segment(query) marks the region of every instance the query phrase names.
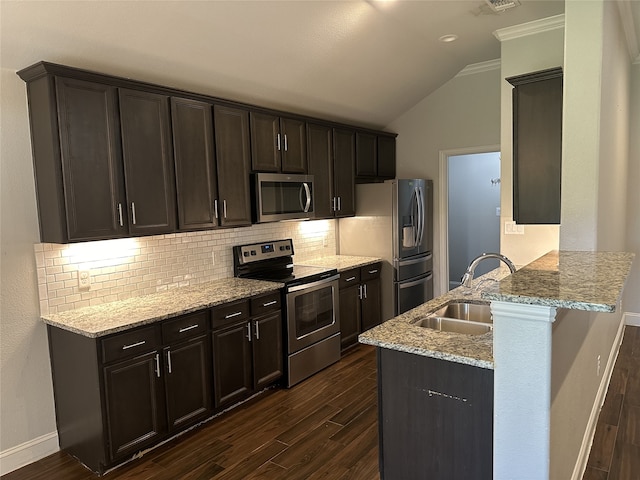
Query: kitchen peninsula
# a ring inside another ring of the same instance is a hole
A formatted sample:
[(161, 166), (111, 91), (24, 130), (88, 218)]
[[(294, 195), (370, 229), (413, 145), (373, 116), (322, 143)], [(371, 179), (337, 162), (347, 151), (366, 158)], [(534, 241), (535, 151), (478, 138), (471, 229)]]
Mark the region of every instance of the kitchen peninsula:
[[(385, 379), (380, 377), (386, 371), (385, 358), (403, 352), (406, 375), (437, 373), (438, 367), (457, 368), (463, 365), (467, 370), (446, 375), (451, 381), (443, 383), (437, 375), (437, 386), (411, 384), (411, 378), (404, 385), (407, 392), (413, 394), (404, 404), (416, 414), (404, 424), (409, 436), (421, 433), (419, 424), (426, 399), (432, 399), (431, 407), (440, 411), (483, 409), (469, 417), (472, 423), (486, 427), (488, 411), (493, 411), (493, 474), (486, 474), (486, 448), (478, 458), (469, 453), (457, 459), (463, 463), (476, 461), (483, 474), (471, 478), (524, 478), (533, 480), (570, 477), (573, 469), (579, 469), (585, 442), (587, 451), (593, 428), (607, 383), (607, 373), (600, 373), (600, 356), (597, 360), (600, 390), (586, 395), (592, 406), (573, 423), (578, 435), (564, 439), (563, 451), (556, 447), (559, 434), (553, 427), (552, 419), (576, 414), (563, 404), (562, 383), (568, 381), (576, 369), (586, 370), (594, 359), (584, 358), (579, 348), (558, 344), (567, 331), (581, 332), (600, 322), (611, 323), (618, 332), (605, 371), (612, 369), (623, 326), (620, 316), (606, 314), (616, 312), (634, 255), (629, 253), (553, 251), (510, 275), (506, 270), (497, 270), (475, 280), (471, 293), (460, 287), (360, 335), (359, 342), (379, 346), (380, 413), (385, 413)], [(491, 303), (494, 332), (481, 335), (465, 335), (437, 331), (416, 325), (420, 320), (444, 305), (454, 301)], [(436, 462), (424, 463), (433, 450), (423, 444), (413, 452), (410, 447), (400, 454), (394, 454), (392, 445), (385, 445), (385, 419), (381, 418), (381, 475), (396, 466), (386, 461), (385, 456), (389, 452), (393, 461), (403, 461), (420, 471), (421, 466), (430, 465), (442, 474), (447, 467)], [(552, 472), (560, 470), (558, 458), (568, 450), (577, 461), (575, 467), (570, 465), (569, 476), (559, 477)], [(477, 383), (469, 392), (457, 393), (456, 388), (478, 378)], [(462, 478), (465, 473), (459, 465), (450, 467), (456, 476), (432, 478)], [(439, 419), (441, 430), (457, 426), (453, 420)], [(473, 445), (490, 444), (489, 438), (469, 440)], [(387, 376), (403, 378), (402, 371), (397, 368)], [(487, 394), (493, 396), (492, 410), (484, 403)], [(424, 367), (419, 364), (436, 360), (441, 363)], [(462, 431), (454, 440), (453, 446), (466, 434)], [(438, 437), (430, 437), (431, 442), (439, 441)], [(422, 398), (422, 404), (410, 403)], [(558, 363), (563, 363), (559, 373)]]

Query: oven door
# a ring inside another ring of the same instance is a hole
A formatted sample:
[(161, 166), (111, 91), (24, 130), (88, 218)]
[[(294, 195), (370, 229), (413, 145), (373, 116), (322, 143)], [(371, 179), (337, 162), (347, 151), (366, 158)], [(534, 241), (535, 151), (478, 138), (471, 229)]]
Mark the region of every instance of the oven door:
[(286, 307), (288, 340), (288, 354), (294, 353), (319, 341), (339, 332), (340, 330), (338, 302), (338, 282), (339, 274), (313, 283), (289, 287), (286, 294)]

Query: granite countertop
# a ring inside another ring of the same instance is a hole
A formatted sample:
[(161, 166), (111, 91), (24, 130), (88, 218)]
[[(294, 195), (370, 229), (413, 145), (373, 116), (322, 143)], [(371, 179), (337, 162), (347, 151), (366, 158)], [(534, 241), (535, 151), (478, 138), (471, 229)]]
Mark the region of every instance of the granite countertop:
[(110, 303), (42, 316), (43, 321), (50, 325), (68, 330), (88, 337), (95, 338), (166, 319), (229, 302), (277, 290), (284, 286), (280, 283), (237, 278), (233, 277), (196, 285), (174, 289), (166, 292), (162, 292)]
[(515, 303), (600, 312), (614, 312), (621, 296), (625, 280), (629, 274), (634, 254), (623, 252), (600, 252), (552, 251), (522, 268), (510, 276), (500, 281), (497, 289), (486, 292), (481, 297), (485, 299)]
[(340, 255), (335, 255), (299, 262), (303, 265), (316, 266), (330, 268), (335, 268), (340, 272), (359, 267), (373, 264), (381, 261), (382, 259), (375, 257)]
[(614, 312), (622, 293), (624, 283), (629, 273), (634, 254), (622, 252), (594, 252), (552, 251), (512, 274), (503, 266), (474, 280), (471, 289), (460, 287), (392, 319), (360, 335), (359, 342), (367, 344), (442, 359), (493, 370), (493, 332), (482, 335), (468, 335), (438, 331), (413, 324), (445, 305), (455, 301), (464, 301), (472, 303), (488, 303), (492, 300), (533, 305), (542, 305), (560, 308), (605, 312)]
[(480, 335), (470, 335), (439, 331), (414, 325), (416, 322), (442, 307), (454, 301), (463, 301), (472, 303), (487, 304), (488, 300), (482, 299), (482, 292), (496, 288), (500, 279), (510, 274), (509, 269), (502, 266), (474, 280), (471, 288), (458, 287), (428, 302), (383, 323), (361, 334), (359, 338), (360, 343), (461, 363), (493, 370), (493, 332)]

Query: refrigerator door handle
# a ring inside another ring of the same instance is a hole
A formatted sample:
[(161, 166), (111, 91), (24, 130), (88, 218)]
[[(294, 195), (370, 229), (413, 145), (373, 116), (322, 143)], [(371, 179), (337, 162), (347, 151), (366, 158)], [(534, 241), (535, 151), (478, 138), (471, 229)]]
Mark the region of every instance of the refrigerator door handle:
[(416, 188), (417, 194), (418, 216), (418, 238), (416, 246), (419, 247), (422, 243), (424, 235), (425, 216), (424, 199), (423, 192), (421, 188)]
[(412, 281), (408, 282), (399, 282), (398, 284), (398, 288), (401, 289), (409, 288), (417, 285), (422, 284), (427, 282), (433, 278), (433, 274), (429, 274), (429, 275), (422, 277), (417, 280)]
[[(420, 213), (419, 206), (419, 197), (418, 188), (415, 186), (412, 198), (411, 214), (413, 233), (413, 243), (412, 247), (414, 248), (418, 246), (419, 232), (419, 217)], [(415, 204), (412, 203), (415, 202)]]
[(421, 263), (425, 263), (432, 259), (432, 254), (428, 254), (428, 255), (420, 257), (420, 258), (404, 260), (397, 260), (397, 265), (400, 266), (412, 265)]

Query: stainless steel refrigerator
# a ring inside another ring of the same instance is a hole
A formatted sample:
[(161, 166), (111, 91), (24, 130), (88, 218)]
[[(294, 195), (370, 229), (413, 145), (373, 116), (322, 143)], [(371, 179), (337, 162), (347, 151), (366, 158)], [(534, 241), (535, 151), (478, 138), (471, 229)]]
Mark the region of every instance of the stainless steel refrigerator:
[(383, 321), (411, 309), (433, 298), (433, 185), (431, 180), (419, 179), (397, 179), (381, 183), (356, 185), (356, 216), (339, 220), (339, 253), (343, 255), (356, 255), (375, 256), (383, 259), (381, 276), (382, 286)]

